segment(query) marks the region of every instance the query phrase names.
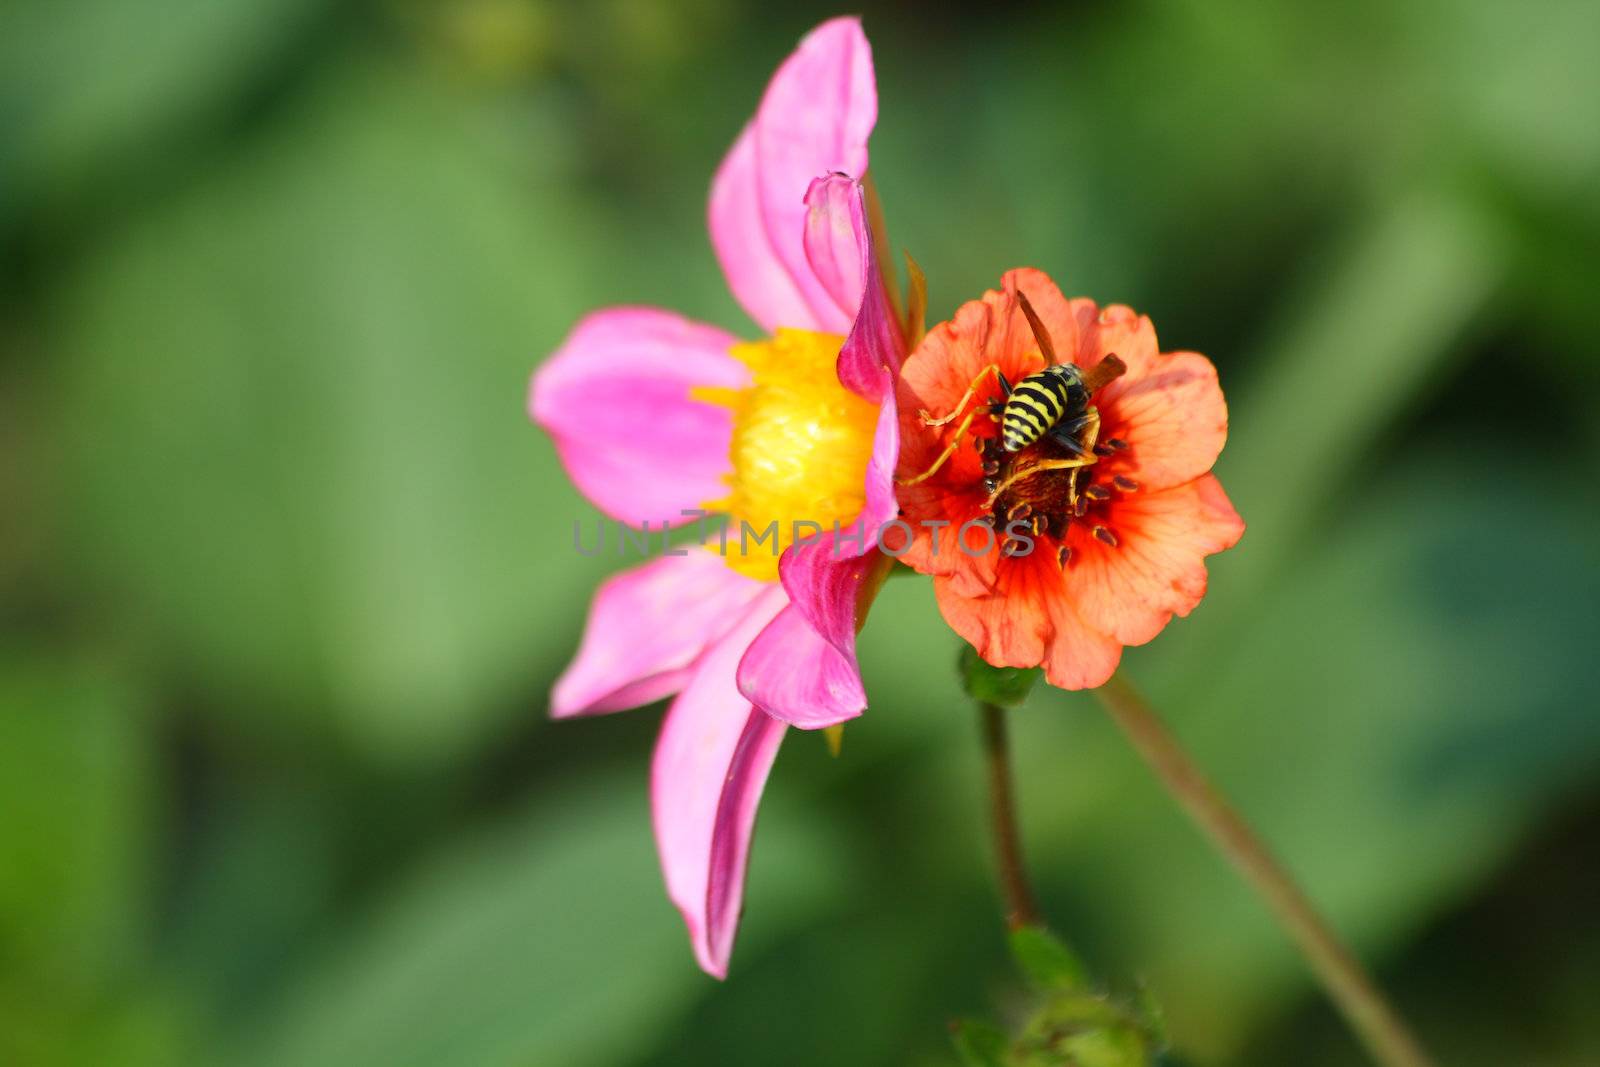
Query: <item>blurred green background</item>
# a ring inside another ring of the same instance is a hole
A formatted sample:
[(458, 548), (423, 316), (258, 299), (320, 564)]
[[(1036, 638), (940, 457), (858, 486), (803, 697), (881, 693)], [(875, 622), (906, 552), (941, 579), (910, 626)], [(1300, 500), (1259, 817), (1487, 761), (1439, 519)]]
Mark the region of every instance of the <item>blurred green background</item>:
[[(834, 9), (733, 3), (242, 0), (17, 0), (0, 11), (0, 1056), (5, 1064), (951, 1065), (947, 1020), (1017, 1008), (991, 881), (975, 723), (953, 679), (955, 646), (923, 581), (891, 582), (862, 641), (872, 708), (832, 760), (819, 737), (792, 734), (767, 790), (741, 939), (725, 986), (701, 976), (658, 881), (645, 783), (658, 709), (553, 726), (545, 692), (574, 648), (591, 587), (622, 561), (573, 556), (570, 522), (592, 516), (523, 412), (526, 377), (584, 311), (649, 302), (751, 333), (721, 281), (702, 223), (708, 179), (782, 55)], [(1123, 5), (864, 4), (882, 91), (872, 159), (893, 238), (928, 270), (935, 319), (1021, 264), (1046, 268), (1067, 290), (1151, 312), (1166, 346), (1208, 352), (1230, 393), (1233, 433), (1218, 470), (1251, 527), (1198, 612), (1125, 663), (1354, 942), (1447, 1065), (1600, 1064), (1600, 678), (1600, 304), (1600, 8), (1588, 0), (1525, 5), (1467, 0), (1309, 5), (1177, 0)], [(1113, 985), (1152, 987), (1187, 1065), (1364, 1063), (1265, 914), (1175, 812), (1087, 697), (1041, 691), (1015, 717), (1025, 836), (1048, 913)]]

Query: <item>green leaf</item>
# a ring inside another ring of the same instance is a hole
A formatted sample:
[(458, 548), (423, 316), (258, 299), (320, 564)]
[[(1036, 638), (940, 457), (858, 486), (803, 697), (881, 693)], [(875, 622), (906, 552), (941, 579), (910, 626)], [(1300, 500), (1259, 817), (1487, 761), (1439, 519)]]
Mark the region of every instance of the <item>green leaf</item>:
[(308, 943), (322, 943), (321, 930), (340, 917), (335, 907), (341, 817), (329, 817), (326, 787), (310, 776), (287, 771), (265, 783), (229, 782), (219, 788), (189, 847), (188, 870), (174, 904), (161, 949), (161, 971), (186, 988), (217, 1022), (260, 1014), (260, 998), (294, 961), (293, 951)]
[[(682, 919), (664, 897), (649, 822), (645, 774), (634, 767), (562, 793), (558, 804), (540, 801), (522, 813), (439, 855), (364, 913), (337, 924), (326, 953), (289, 978), (285, 1000), (205, 1062), (308, 1067), (488, 1067), (505, 1064), (607, 1065), (633, 1061), (658, 1045), (692, 1004), (721, 987), (696, 968)], [(735, 974), (757, 959), (774, 932), (790, 924), (814, 924), (823, 901), (834, 914), (843, 893), (831, 840), (811, 830), (781, 804), (766, 804), (751, 869), (747, 916), (732, 963)]]
[(0, 654), (0, 1062), (55, 1067), (114, 1062), (139, 1067), (179, 1062), (190, 1019), (147, 960), (155, 924), (153, 894), (160, 842), (157, 762), (140, 695), (116, 669), (94, 658), (25, 643)]
[(1229, 392), (1232, 434), (1217, 469), (1233, 501), (1251, 527), (1239, 550), (1224, 557), (1240, 610), (1251, 611), (1252, 594), (1290, 560), (1290, 552), (1325, 519), (1329, 488), (1369, 455), (1369, 448), (1468, 351), (1461, 338), (1474, 327), (1504, 276), (1505, 232), (1475, 204), (1430, 190), (1410, 195), (1353, 231), (1326, 268), (1286, 301), (1259, 360), (1265, 372)]
[(981, 1020), (968, 1019), (955, 1022), (951, 1027), (952, 1040), (966, 1067), (1006, 1067), (1009, 1050), (1009, 1039), (1004, 1032), (992, 1024)]
[(69, 5), (43, 0), (14, 0), (6, 5), (6, 32), (0, 35), (0, 112), (6, 115), (7, 174), (0, 178), (0, 217), (9, 208), (7, 183), (16, 182), (23, 197), (43, 199), (49, 206), (84, 195), (101, 183), (115, 191), (128, 186), (130, 173), (170, 165), (171, 148), (183, 148), (207, 122), (221, 122), (241, 97), (283, 58), (323, 8), (323, 0), (150, 0), (132, 5), (121, 0), (83, 0)]
[(1024, 702), (1042, 675), (1042, 671), (1037, 668), (1022, 669), (992, 666), (983, 660), (971, 646), (963, 646), (959, 661), (959, 670), (965, 692), (975, 701), (1012, 709)]
[(1079, 957), (1060, 939), (1042, 926), (1025, 926), (1011, 932), (1008, 939), (1010, 950), (1014, 959), (1033, 984), (1042, 991), (1069, 991), (1087, 989), (1091, 983), (1087, 969)]
[[(1581, 480), (1547, 467), (1490, 463), (1451, 452), (1416, 452), (1365, 483), (1360, 507), (1266, 594), (1254, 596), (1248, 622), (1205, 637), (1211, 656), (1201, 665), (1129, 652), (1130, 666), (1202, 767), (1254, 825), (1358, 953), (1369, 954), (1406, 936), (1506, 859), (1521, 834), (1585, 774), (1600, 750), (1600, 721), (1585, 712), (1600, 700), (1600, 679), (1590, 670), (1593, 605), (1600, 600), (1600, 529)], [(1094, 947), (1113, 966), (1156, 974), (1175, 1042), (1195, 1055), (1227, 1060), (1258, 1015), (1310, 986), (1305, 969), (1260, 903), (1210, 848), (1109, 725), (1080, 696), (1052, 694), (1062, 714), (1034, 714), (1017, 737), (1019, 805), (1028, 814), (1037, 880), (1093, 896), (1096, 922), (1118, 933)], [(1162, 640), (1192, 645), (1191, 628), (1214, 626), (1208, 605)]]
[(571, 518), (585, 513), (548, 443), (522, 412), (530, 372), (584, 305), (576, 277), (585, 264), (580, 215), (558, 192), (538, 196), (476, 136), (469, 112), (437, 85), (386, 67), (357, 68), (335, 78), (240, 157), (157, 207), (95, 256), (55, 306), (64, 355), (62, 433), (72, 463), (73, 560), (107, 592), (110, 607), (190, 670), (218, 706), (281, 730), (333, 724), (368, 752), (396, 761), (457, 755), (499, 717), (527, 715), (528, 679), (553, 670), (567, 649), (549, 620), (570, 615), (575, 630), (591, 584), (618, 561), (574, 559)]
[(157, 836), (156, 768), (149, 735), (142, 729), (139, 699), (114, 669), (25, 646), (0, 657), (0, 873), (0, 957), (41, 984), (95, 985), (131, 968), (139, 960), (147, 935), (149, 895)]

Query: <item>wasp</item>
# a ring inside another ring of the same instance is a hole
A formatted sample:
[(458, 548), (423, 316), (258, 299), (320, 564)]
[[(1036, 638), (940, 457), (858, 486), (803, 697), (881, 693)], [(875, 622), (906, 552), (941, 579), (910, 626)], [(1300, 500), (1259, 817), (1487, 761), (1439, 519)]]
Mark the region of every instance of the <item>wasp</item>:
[(1046, 470), (1070, 470), (1095, 464), (1100, 418), (1090, 399), (1096, 389), (1123, 373), (1125, 366), (1115, 354), (1109, 354), (1087, 374), (1075, 364), (1058, 362), (1050, 336), (1025, 295), (1018, 289), (1017, 299), (1045, 361), (1046, 367), (1013, 386), (995, 363), (982, 369), (951, 413), (937, 419), (922, 411), (923, 424), (938, 427), (957, 419), (989, 374), (994, 376), (1001, 390), (1001, 398), (970, 410), (945, 450), (926, 471), (899, 484), (913, 485), (932, 477), (955, 452), (977, 414), (985, 412), (1000, 423), (1002, 453), (1013, 455), (1045, 439), (1059, 446), (1066, 455), (1026, 465), (1014, 464), (1005, 479), (989, 478), (990, 503), (1007, 487), (1021, 478)]

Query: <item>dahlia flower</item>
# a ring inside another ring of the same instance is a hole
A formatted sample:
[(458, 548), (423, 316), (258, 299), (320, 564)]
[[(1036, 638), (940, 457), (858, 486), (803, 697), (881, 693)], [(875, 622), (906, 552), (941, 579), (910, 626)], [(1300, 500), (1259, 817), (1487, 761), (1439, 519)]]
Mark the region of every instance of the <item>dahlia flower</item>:
[[(710, 238), (733, 294), (766, 336), (753, 342), (654, 308), (612, 308), (585, 317), (532, 379), (531, 417), (551, 434), (569, 476), (602, 513), (634, 527), (681, 525), (710, 512), (725, 513), (733, 530), (778, 528), (772, 540), (695, 546), (672, 552), (606, 580), (596, 594), (577, 655), (553, 688), (552, 715), (562, 718), (630, 709), (676, 694), (661, 728), (651, 768), (653, 824), (668, 894), (684, 916), (700, 967), (724, 977), (740, 912), (749, 844), (760, 796), (786, 727), (825, 728), (860, 714), (867, 703), (855, 655), (855, 633), (886, 566), (869, 533), (895, 513), (893, 478), (898, 432), (893, 387), (905, 347), (875, 255), (865, 178), (877, 105), (870, 50), (856, 19), (836, 19), (815, 29), (775, 73), (755, 116), (738, 137), (714, 178), (709, 205)], [(866, 538), (835, 537), (835, 526), (866, 528)]]

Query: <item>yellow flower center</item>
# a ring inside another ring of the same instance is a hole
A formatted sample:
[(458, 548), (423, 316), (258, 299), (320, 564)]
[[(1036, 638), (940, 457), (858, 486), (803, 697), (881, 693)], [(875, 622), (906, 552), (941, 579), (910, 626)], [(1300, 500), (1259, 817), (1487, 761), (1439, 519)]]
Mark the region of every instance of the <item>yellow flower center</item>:
[[(835, 366), (842, 340), (839, 336), (780, 328), (771, 340), (735, 345), (730, 353), (752, 371), (752, 384), (742, 389), (707, 388), (694, 390), (694, 397), (728, 407), (734, 415), (728, 497), (706, 504), (707, 509), (729, 514), (726, 560), (738, 572), (763, 580), (777, 580), (779, 555), (795, 540), (796, 524), (814, 523), (827, 532), (835, 521), (847, 527), (859, 514), (865, 502), (864, 481), (877, 419), (877, 408), (840, 384)], [(800, 537), (816, 536), (810, 526), (800, 526)]]

